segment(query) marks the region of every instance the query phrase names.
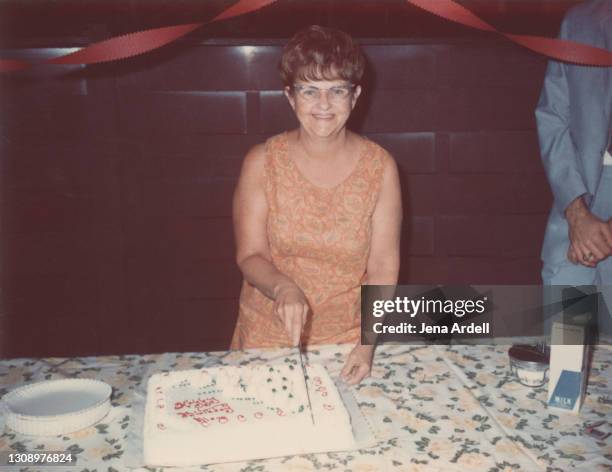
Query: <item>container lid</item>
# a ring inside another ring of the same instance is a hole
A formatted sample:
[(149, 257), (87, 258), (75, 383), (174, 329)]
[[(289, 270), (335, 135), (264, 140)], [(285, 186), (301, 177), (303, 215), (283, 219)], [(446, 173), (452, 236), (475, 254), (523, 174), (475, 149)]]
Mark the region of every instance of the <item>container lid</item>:
[(535, 346), (521, 344), (513, 345), (509, 350), (509, 356), (511, 361), (518, 362), (527, 367), (539, 370), (545, 369), (549, 364), (549, 355), (547, 352), (543, 352)]

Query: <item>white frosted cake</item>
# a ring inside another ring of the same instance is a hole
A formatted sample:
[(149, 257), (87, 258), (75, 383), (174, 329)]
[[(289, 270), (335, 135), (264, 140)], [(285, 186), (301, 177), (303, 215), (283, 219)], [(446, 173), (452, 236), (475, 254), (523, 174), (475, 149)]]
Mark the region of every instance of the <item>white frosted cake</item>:
[(146, 465), (163, 466), (180, 466), (227, 462), (300, 454), (354, 449), (355, 445), (349, 416), (337, 390), (323, 365), (307, 365), (308, 387), (313, 410), (314, 424), (310, 412), (304, 379), (300, 366), (284, 365), (266, 365), (230, 366), (155, 374), (149, 379), (144, 427), (144, 457)]

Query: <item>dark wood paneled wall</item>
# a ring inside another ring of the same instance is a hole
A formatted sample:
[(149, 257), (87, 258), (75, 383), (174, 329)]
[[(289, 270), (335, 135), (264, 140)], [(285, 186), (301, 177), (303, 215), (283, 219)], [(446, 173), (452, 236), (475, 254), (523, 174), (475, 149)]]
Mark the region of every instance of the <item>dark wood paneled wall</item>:
[[(241, 276), (233, 260), (231, 197), (243, 156), (250, 146), (295, 125), (295, 120), (281, 93), (276, 68), (281, 44), (273, 41), (209, 43), (175, 46), (131, 60), (86, 68), (49, 66), (2, 77), (2, 277), (1, 354), (5, 356), (73, 355), (138, 352), (227, 349), (236, 315)], [(539, 250), (551, 197), (539, 159), (533, 112), (543, 78), (545, 59), (488, 36), (483, 39), (362, 41), (370, 63), (363, 99), (352, 118), (350, 126), (386, 147), (398, 159), (404, 194), (405, 220), (402, 244), (401, 283), (529, 284), (539, 282)], [(54, 51), (30, 50), (16, 53), (46, 56)]]

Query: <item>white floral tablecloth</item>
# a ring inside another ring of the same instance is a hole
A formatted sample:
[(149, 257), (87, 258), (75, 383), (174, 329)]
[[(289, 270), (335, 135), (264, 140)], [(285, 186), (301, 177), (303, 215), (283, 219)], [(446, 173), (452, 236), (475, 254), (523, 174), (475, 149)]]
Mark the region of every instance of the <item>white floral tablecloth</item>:
[[(546, 407), (546, 388), (530, 388), (520, 385), (509, 373), (507, 354), (508, 346), (380, 346), (376, 352), (372, 376), (352, 391), (361, 411), (372, 427), (377, 441), (376, 447), (345, 453), (318, 454), (180, 469), (229, 472), (308, 471), (376, 472), (383, 471), (564, 471), (577, 470), (612, 471), (612, 437), (600, 442), (583, 433), (585, 425), (606, 419), (612, 421), (612, 351), (609, 346), (598, 346), (595, 350), (586, 399), (579, 416), (550, 411)], [(283, 349), (200, 353), (175, 353), (72, 358), (18, 359), (0, 361), (0, 396), (23, 384), (41, 380), (73, 377), (99, 379), (113, 386), (112, 412), (100, 423), (71, 435), (45, 438), (23, 436), (5, 428), (0, 437), (0, 451), (70, 451), (77, 455), (78, 466), (67, 470), (87, 472), (132, 471), (134, 444), (129, 440), (132, 428), (138, 424), (136, 403), (141, 404), (146, 394), (146, 381), (152, 373), (165, 369), (174, 370), (274, 360), (292, 353)], [(339, 373), (350, 346), (331, 345), (309, 350), (307, 361), (324, 363), (333, 375)], [(62, 467), (49, 467), (43, 470), (59, 471)], [(42, 470), (31, 467), (11, 470)]]

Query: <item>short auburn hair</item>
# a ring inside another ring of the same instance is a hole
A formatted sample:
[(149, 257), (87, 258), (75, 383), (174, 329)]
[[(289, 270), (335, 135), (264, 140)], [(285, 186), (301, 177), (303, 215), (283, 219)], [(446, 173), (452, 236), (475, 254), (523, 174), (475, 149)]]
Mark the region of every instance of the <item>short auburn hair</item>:
[(280, 75), (285, 86), (292, 86), (296, 79), (307, 81), (312, 80), (334, 80), (341, 79), (358, 85), (362, 78), (365, 66), (365, 58), (358, 44), (347, 34), (337, 29), (313, 25), (297, 32), (285, 46), (279, 65)]

